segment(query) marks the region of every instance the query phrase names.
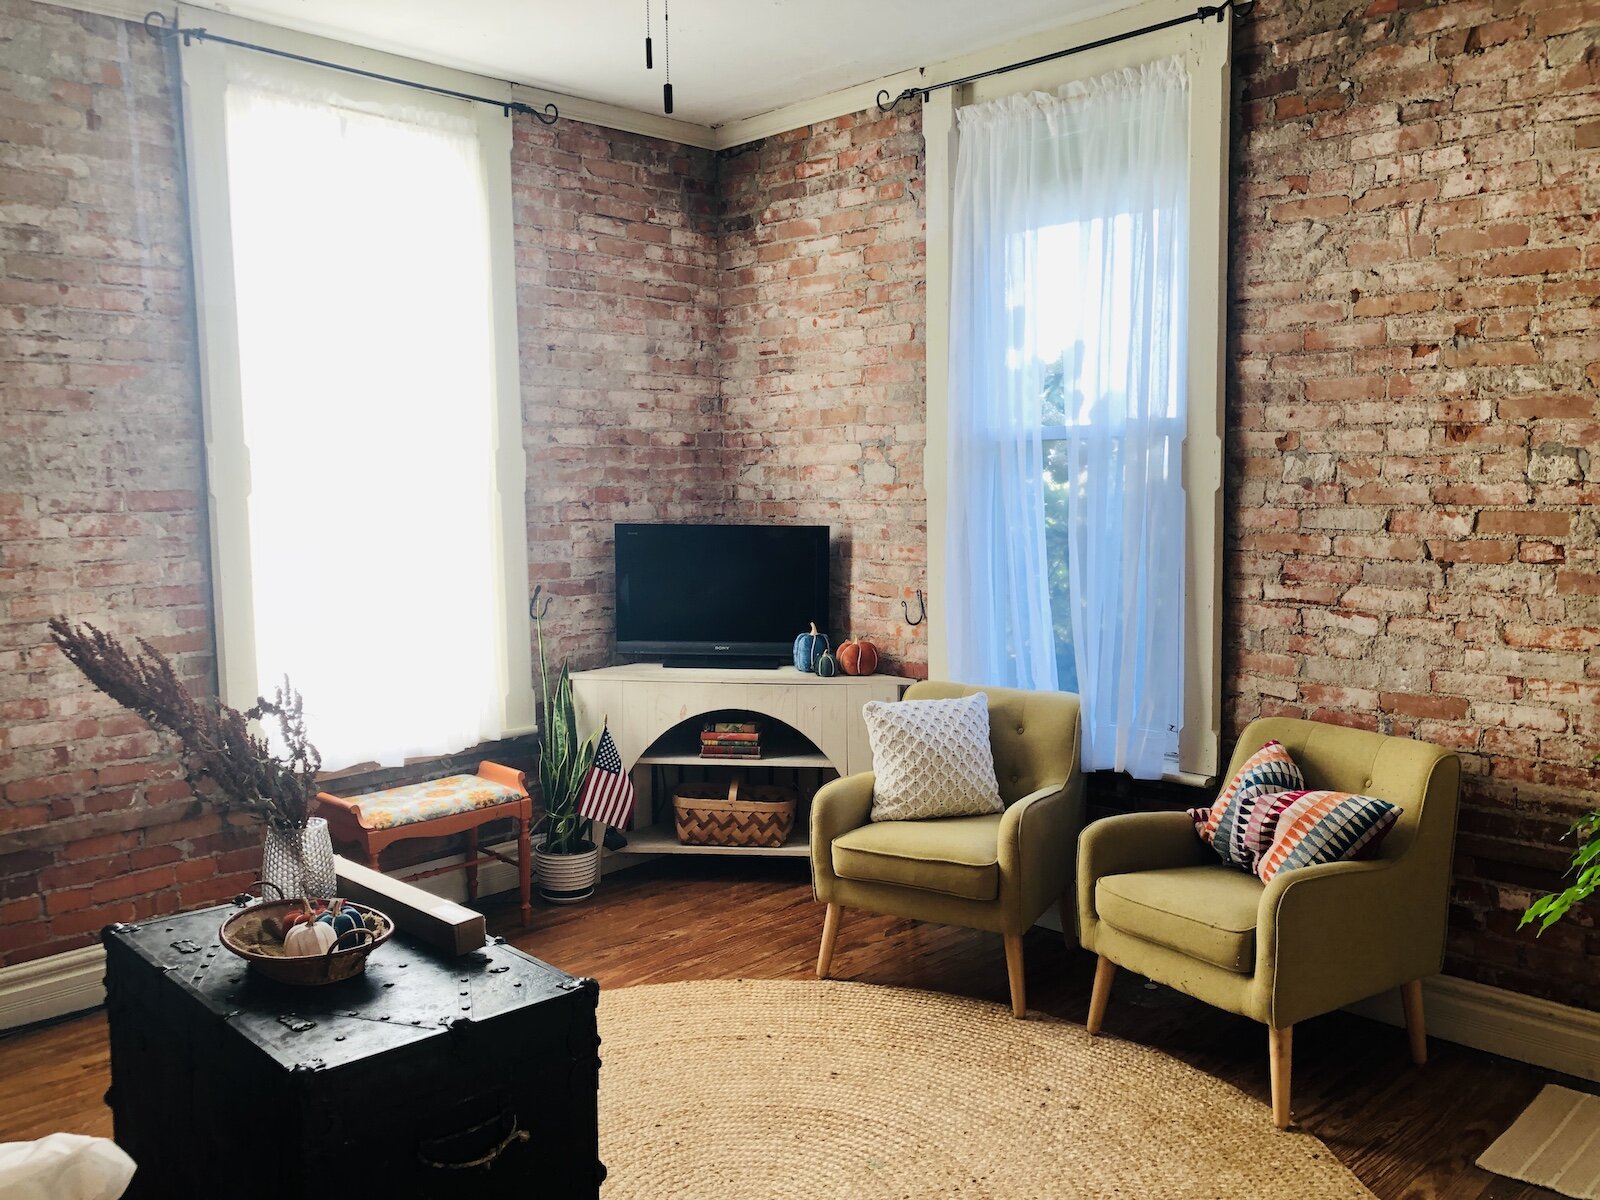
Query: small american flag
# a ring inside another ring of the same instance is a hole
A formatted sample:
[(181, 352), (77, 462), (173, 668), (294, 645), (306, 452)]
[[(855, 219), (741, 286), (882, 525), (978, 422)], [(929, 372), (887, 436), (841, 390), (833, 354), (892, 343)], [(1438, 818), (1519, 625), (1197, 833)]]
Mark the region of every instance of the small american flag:
[(585, 817), (615, 828), (624, 827), (631, 816), (635, 795), (629, 775), (623, 768), (619, 753), (607, 726), (603, 731), (578, 804), (578, 812)]

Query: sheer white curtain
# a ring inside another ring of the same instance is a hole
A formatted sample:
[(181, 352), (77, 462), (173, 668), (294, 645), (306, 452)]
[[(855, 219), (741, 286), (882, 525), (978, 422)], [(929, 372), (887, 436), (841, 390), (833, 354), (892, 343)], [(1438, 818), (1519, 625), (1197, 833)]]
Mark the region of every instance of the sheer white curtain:
[[(307, 729), (329, 768), (455, 751), (501, 735), (505, 691), (495, 467), (495, 365), (488, 206), (475, 117), (464, 102), (433, 103), (394, 88), (381, 104), (355, 100), (340, 77), (312, 70), (253, 69), (234, 60), (225, 89), (226, 164), (242, 432), (248, 465), (249, 615), (253, 627), (255, 689), (267, 693), (286, 672), (305, 697)], [(239, 620), (224, 591), (220, 621)]]
[[(1185, 428), (1188, 86), (1181, 60), (1170, 59), (1068, 85), (1057, 95), (1014, 96), (961, 110), (953, 221), (949, 507), (951, 658), (957, 678), (1035, 688), (1060, 686), (1054, 650), (1065, 638), (1084, 708), (1084, 767), (1155, 777), (1174, 767), (1181, 715), (1185, 505), (1179, 460)], [(1062, 502), (1057, 528), (1046, 531), (1047, 492)]]

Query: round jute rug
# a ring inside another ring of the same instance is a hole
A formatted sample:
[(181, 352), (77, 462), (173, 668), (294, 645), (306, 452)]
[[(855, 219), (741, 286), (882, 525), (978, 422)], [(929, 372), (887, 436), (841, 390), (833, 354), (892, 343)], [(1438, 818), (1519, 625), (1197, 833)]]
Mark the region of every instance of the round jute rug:
[(1107, 1036), (1091, 1039), (1081, 1026), (1038, 1016), (1017, 1022), (999, 1005), (911, 990), (841, 982), (724, 981), (641, 986), (602, 993), (601, 1156), (610, 1171), (603, 1200), (803, 1200), (980, 1197), (992, 1200), (1293, 1198), (1300, 1200), (1370, 1200), (1371, 1194), (1315, 1137), (1274, 1130), (1268, 1108), (1232, 1087), (1153, 1050)]

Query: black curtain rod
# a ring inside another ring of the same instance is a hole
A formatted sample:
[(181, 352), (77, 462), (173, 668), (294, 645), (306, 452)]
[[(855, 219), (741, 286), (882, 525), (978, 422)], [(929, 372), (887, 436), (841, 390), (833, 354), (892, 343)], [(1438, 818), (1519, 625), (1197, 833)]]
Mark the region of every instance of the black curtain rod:
[(293, 53), (212, 33), (202, 27), (179, 28), (175, 20), (169, 25), (165, 16), (160, 11), (151, 11), (144, 19), (144, 27), (151, 36), (167, 43), (181, 36), (186, 47), (196, 41), (208, 41), (253, 51), (281, 58), (448, 97), (500, 107), (507, 116), (515, 112), (530, 115), (546, 125), (553, 125), (560, 115), (555, 103), (547, 103), (542, 110), (521, 102), (499, 100), (426, 84)]
[(1203, 5), (1191, 13), (1087, 43), (966, 76), (921, 87), (907, 88), (891, 100), (886, 88), (877, 93), (877, 109), (885, 114), (905, 100), (919, 98), (925, 102), (931, 92), (964, 85), (981, 79), (1030, 67), (1190, 23), (1214, 19), (1220, 24), (1231, 9), (1237, 17), (1247, 17), (1255, 5), (1255, 0), (1224, 0), (1217, 6)]

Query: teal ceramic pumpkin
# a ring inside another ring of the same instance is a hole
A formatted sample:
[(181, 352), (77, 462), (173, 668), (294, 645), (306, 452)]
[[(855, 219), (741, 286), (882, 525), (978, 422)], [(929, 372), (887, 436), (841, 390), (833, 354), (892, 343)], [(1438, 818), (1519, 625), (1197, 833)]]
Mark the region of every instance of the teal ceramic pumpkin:
[(808, 632), (800, 634), (795, 640), (793, 650), (794, 665), (798, 670), (809, 673), (817, 671), (819, 659), (829, 648), (828, 638), (820, 633), (813, 621)]
[(838, 665), (833, 655), (826, 650), (817, 658), (816, 672), (820, 677), (827, 678), (834, 677), (838, 672)]
[(346, 908), (333, 918), (333, 925), (336, 935), (341, 937), (348, 932), (363, 928), (362, 920), (359, 914), (354, 910)]

